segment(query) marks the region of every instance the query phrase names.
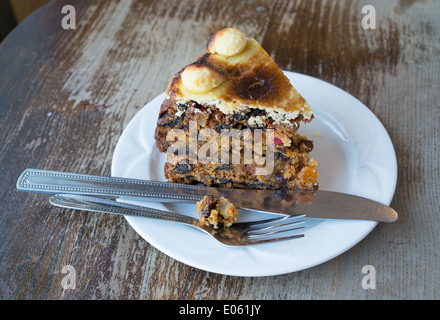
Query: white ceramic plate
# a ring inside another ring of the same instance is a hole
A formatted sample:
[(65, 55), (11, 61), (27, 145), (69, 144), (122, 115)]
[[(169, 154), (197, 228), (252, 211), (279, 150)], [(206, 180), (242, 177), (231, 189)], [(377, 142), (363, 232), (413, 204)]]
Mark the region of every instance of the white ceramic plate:
[[(389, 205), (394, 194), (397, 178), (397, 163), (393, 145), (384, 127), (372, 112), (353, 96), (326, 82), (307, 76), (290, 72), (285, 72), (292, 83), (311, 105), (316, 118), (310, 123), (302, 125), (299, 132), (306, 135), (316, 144), (312, 155), (318, 162), (320, 190), (345, 192), (369, 198)], [(308, 219), (304, 238), (282, 242), (243, 247), (227, 247), (217, 242), (209, 236), (190, 227), (171, 222), (132, 217), (126, 217), (129, 224), (147, 241), (159, 250), (177, 260), (197, 268), (216, 273), (239, 276), (267, 276), (293, 272), (312, 267), (325, 262), (339, 255), (353, 247), (374, 229), (376, 222), (360, 221)], [(163, 173), (164, 155), (158, 152), (155, 145), (154, 134), (160, 106), (164, 98), (163, 93), (146, 105), (131, 121), (122, 134), (114, 152), (112, 167), (112, 176), (166, 181)], [(145, 202), (136, 202), (140, 204), (186, 214), (197, 217), (195, 204)], [(247, 212), (240, 215), (240, 219), (262, 218), (263, 213)]]

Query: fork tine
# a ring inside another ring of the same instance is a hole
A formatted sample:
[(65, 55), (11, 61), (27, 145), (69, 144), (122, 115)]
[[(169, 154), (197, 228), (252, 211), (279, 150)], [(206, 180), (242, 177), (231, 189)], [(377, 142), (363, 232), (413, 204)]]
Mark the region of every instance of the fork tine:
[[(257, 233), (249, 234), (249, 231), (247, 234), (247, 239), (249, 239), (261, 237), (265, 237), (288, 232), (294, 231), (305, 228), (304, 226), (300, 226), (298, 227), (294, 227), (294, 228), (278, 230), (279, 229), (271, 229), (267, 232)], [(262, 230), (265, 231), (267, 230)]]
[(253, 234), (270, 234), (270, 231), (274, 231), (278, 230), (295, 225), (301, 224), (305, 223), (305, 220), (299, 220), (297, 219), (301, 217), (288, 217), (288, 218), (271, 223), (267, 224), (252, 226), (248, 232), (246, 233), (250, 235)]
[(304, 215), (299, 215), (295, 216), (284, 216), (276, 218), (264, 220), (257, 221), (249, 223), (248, 224), (251, 230), (256, 230), (266, 228), (270, 228), (270, 227), (282, 225), (291, 223), (291, 221), (296, 220), (300, 218), (304, 218), (306, 216)]
[(279, 217), (262, 220), (258, 220), (249, 222), (243, 222), (243, 224), (245, 224), (251, 228), (255, 228), (261, 225), (273, 223), (280, 221), (287, 220), (285, 219), (290, 218), (290, 216), (281, 216)]
[(282, 241), (296, 239), (304, 237), (304, 234), (298, 234), (298, 230), (306, 228), (302, 225), (300, 225), (305, 223), (305, 220), (298, 220), (298, 218), (302, 218), (306, 215), (302, 215), (300, 216), (295, 216), (293, 217), (289, 216), (282, 219), (278, 219), (269, 223), (255, 224), (249, 231), (245, 233), (246, 237), (246, 241), (250, 244), (256, 244), (272, 242), (277, 241)]
[(304, 236), (304, 234), (298, 234), (289, 236), (274, 238), (255, 239), (251, 239), (245, 240), (250, 244), (259, 244), (272, 242), (279, 241), (283, 241), (296, 239), (303, 238)]

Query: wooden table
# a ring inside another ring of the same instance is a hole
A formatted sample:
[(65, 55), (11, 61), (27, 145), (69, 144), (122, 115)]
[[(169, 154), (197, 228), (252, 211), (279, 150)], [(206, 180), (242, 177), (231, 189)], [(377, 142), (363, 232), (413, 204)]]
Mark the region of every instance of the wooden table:
[[(160, 1), (55, 1), (39, 9), (18, 26), (0, 45), (0, 187), (0, 299), (440, 299), (439, 216), (440, 146), (440, 19), (440, 2), (433, 0), (353, 1), (349, 0), (255, 1)], [(195, 269), (166, 256), (141, 238), (122, 217), (80, 214), (49, 206), (46, 195), (18, 193), (15, 186), (18, 175), (27, 167), (103, 175), (109, 175), (114, 148), (125, 126), (146, 103), (164, 91), (173, 74), (203, 52), (205, 43), (212, 33), (224, 26), (236, 26), (259, 41), (281, 68), (309, 75), (330, 82), (360, 99), (381, 121), (389, 133), (398, 157), (398, 185), (391, 205), (400, 213), (398, 223), (378, 225), (363, 241), (345, 253), (323, 264), (295, 273), (259, 278), (226, 276)], [(62, 7), (73, 3), (76, 10), (76, 29), (62, 29)], [(376, 29), (362, 29), (362, 7), (371, 4), (376, 8)], [(372, 265), (376, 271), (376, 289), (365, 290), (362, 285), (364, 265)], [(67, 265), (74, 266), (76, 273), (75, 288), (63, 288), (63, 278), (69, 273)]]

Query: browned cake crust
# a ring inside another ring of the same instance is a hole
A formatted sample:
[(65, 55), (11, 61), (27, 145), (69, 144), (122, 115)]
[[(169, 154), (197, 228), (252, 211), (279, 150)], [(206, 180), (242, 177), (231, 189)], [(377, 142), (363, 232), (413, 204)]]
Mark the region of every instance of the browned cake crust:
[[(216, 98), (228, 101), (237, 101), (244, 105), (251, 105), (258, 101), (259, 106), (271, 109), (276, 105), (280, 103), (281, 99), (286, 99), (285, 103), (279, 105), (287, 112), (298, 110), (298, 106), (307, 104), (306, 100), (299, 94), (291, 95), (292, 85), (275, 63), (271, 63), (264, 66), (264, 69), (254, 68), (258, 61), (251, 61), (255, 59), (261, 59), (261, 56), (251, 56), (246, 61), (233, 64), (218, 58), (217, 56), (206, 52), (190, 65), (195, 66), (205, 66), (214, 70), (224, 76), (225, 81), (222, 90)], [(185, 67), (174, 76), (169, 86), (167, 93), (170, 99), (176, 99), (182, 95), (181, 76), (186, 67)], [(264, 59), (271, 61), (268, 56)]]
[[(228, 114), (246, 107), (265, 110), (277, 123), (295, 121), (301, 115), (303, 120), (310, 120), (312, 115), (311, 107), (292, 85), (289, 80), (261, 46), (254, 39), (248, 39), (243, 52), (235, 56), (227, 57), (214, 53), (205, 53), (193, 62), (176, 73), (169, 85), (166, 94), (168, 99), (176, 102), (193, 100), (202, 103), (215, 102), (221, 111)], [(184, 84), (184, 72), (192, 75), (185, 77), (194, 80), (193, 75), (201, 77), (203, 81), (195, 83), (202, 86), (207, 85), (206, 91), (196, 92)], [(212, 82), (212, 86), (208, 85)]]

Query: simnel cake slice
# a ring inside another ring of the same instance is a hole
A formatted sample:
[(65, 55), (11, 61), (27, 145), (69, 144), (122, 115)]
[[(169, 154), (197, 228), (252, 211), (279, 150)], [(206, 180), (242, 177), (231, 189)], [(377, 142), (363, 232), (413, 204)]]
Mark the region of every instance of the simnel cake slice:
[[(292, 85), (289, 80), (256, 40), (248, 38), (240, 30), (233, 28), (225, 28), (215, 33), (208, 41), (205, 53), (193, 62), (179, 71), (172, 79), (166, 92), (166, 98), (161, 107), (155, 134), (158, 150), (167, 153), (167, 161), (165, 165), (165, 175), (169, 182), (194, 184), (201, 183), (210, 186), (237, 188), (291, 189), (317, 190), (317, 162), (310, 157), (314, 142), (296, 132), (301, 124), (309, 122), (314, 118), (311, 107)], [(232, 132), (237, 133), (241, 140), (238, 144), (224, 138), (228, 133), (230, 138)], [(267, 141), (259, 149), (256, 137)], [(208, 156), (209, 161), (200, 161), (201, 153)], [(253, 150), (253, 157), (249, 159), (249, 149)], [(269, 170), (258, 170), (265, 165)]]

